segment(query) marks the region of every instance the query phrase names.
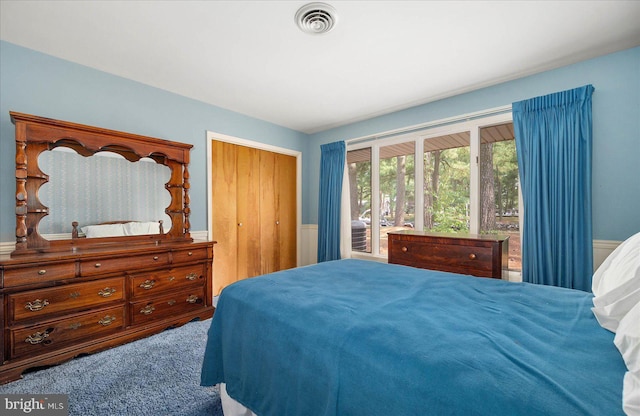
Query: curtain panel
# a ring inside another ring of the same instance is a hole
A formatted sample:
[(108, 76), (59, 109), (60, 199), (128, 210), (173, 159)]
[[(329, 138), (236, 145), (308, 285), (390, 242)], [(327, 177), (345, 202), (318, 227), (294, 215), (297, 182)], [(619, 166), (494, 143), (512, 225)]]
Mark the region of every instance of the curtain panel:
[(317, 261), (321, 262), (341, 259), (341, 207), (346, 154), (346, 145), (344, 141), (332, 143), (321, 145), (320, 178), (318, 217), (318, 238)]
[(513, 103), (513, 120), (524, 208), (522, 244), (522, 281), (591, 291), (591, 279), (593, 270), (591, 169), (592, 153), (592, 84), (582, 87)]

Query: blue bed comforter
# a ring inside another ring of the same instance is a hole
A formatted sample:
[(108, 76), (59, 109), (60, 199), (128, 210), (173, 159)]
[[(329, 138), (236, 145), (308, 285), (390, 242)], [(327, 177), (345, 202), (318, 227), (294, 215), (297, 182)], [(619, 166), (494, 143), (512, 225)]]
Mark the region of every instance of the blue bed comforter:
[(592, 295), (585, 292), (531, 284), (522, 284), (357, 260), (341, 260), (284, 271), (238, 282), (223, 290), (211, 325), (202, 371), (202, 386), (226, 382), (229, 395), (261, 416), (366, 415), (564, 415), (622, 415), (622, 382), (626, 366), (613, 343), (613, 334), (599, 326), (591, 311)]

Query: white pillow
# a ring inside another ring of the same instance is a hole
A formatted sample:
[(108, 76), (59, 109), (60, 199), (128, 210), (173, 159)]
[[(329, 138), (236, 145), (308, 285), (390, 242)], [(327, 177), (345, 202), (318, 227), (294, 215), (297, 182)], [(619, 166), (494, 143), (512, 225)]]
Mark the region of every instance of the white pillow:
[(625, 375), (623, 383), (623, 409), (627, 416), (640, 416), (640, 374), (636, 373), (628, 372)]
[(640, 303), (640, 278), (635, 278), (624, 283), (618, 287), (600, 296), (593, 298), (594, 307), (592, 310), (596, 318), (602, 327), (615, 333), (620, 322), (624, 317), (636, 304)]
[(81, 231), (84, 233), (87, 238), (109, 237), (118, 236), (124, 236), (125, 234), (123, 224), (102, 224), (100, 225), (92, 225), (81, 227)]
[(125, 235), (135, 235), (158, 234), (159, 232), (159, 222), (129, 222), (124, 225), (124, 229)]
[(620, 352), (629, 371), (640, 374), (640, 300), (620, 321), (616, 335), (614, 338), (614, 343)]
[(622, 243), (610, 254), (596, 271), (593, 276), (592, 283), (592, 291), (595, 296), (600, 296), (607, 292), (612, 290), (629, 280), (635, 278), (640, 278), (640, 232), (628, 238)]

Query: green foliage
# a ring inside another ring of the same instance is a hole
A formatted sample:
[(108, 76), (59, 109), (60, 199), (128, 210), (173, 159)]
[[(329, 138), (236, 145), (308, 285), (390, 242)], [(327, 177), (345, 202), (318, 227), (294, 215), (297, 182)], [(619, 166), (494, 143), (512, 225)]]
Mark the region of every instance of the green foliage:
[[(448, 232), (469, 230), (470, 180), (470, 147), (440, 150), (437, 158), (434, 152), (425, 154), (423, 160), (425, 195), (425, 217), (432, 215), (434, 231)], [(518, 170), (515, 140), (494, 143), (493, 147), (495, 210), (500, 215), (510, 212), (516, 212), (518, 208)], [(406, 173), (404, 178), (406, 191), (404, 196), (397, 197), (396, 188), (396, 181), (398, 174), (398, 156), (380, 160), (380, 199), (383, 211), (387, 211), (391, 216), (395, 211), (395, 204), (399, 201), (405, 205), (405, 222), (413, 222), (415, 213), (415, 159), (413, 154), (405, 156)], [(371, 208), (371, 162), (358, 162), (356, 166), (357, 184), (357, 201), (360, 214)], [(437, 183), (435, 193), (432, 188), (434, 177)], [(383, 205), (388, 200), (388, 206)]]
[(515, 140), (494, 143), (493, 148), (494, 152), (493, 156), (494, 160), (494, 173), (496, 180), (499, 185), (495, 187), (495, 199), (498, 213), (501, 215), (508, 212), (515, 212), (518, 208), (518, 180), (519, 178)]
[(425, 178), (425, 183), (433, 181), (432, 175), (437, 171), (438, 176), (437, 180), (438, 184), (437, 191), (433, 195), (433, 204), (430, 208), (433, 214), (433, 231), (446, 232), (468, 230), (469, 215), (468, 210), (469, 203), (470, 173), (469, 163), (470, 153), (469, 147), (462, 147), (440, 151), (439, 167), (436, 169), (434, 157), (425, 159), (431, 163), (427, 170), (429, 176)]
[(396, 179), (398, 175), (398, 157), (394, 157), (380, 160), (380, 190), (382, 197), (380, 202), (384, 205), (385, 200), (389, 201), (389, 207), (382, 206), (382, 211), (386, 211), (392, 216), (395, 211), (395, 206), (398, 201), (404, 205), (405, 212), (413, 214), (414, 210), (415, 192), (415, 170), (414, 155), (405, 155), (405, 195), (398, 198), (396, 187)]
[(360, 162), (356, 164), (357, 195), (357, 199), (359, 208), (358, 212), (361, 214), (365, 211), (371, 208), (371, 162)]

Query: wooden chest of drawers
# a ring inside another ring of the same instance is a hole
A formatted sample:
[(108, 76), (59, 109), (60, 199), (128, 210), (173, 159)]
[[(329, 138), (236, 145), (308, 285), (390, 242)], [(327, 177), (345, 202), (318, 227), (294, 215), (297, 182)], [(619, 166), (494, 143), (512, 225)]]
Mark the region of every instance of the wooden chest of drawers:
[(204, 319), (213, 316), (212, 295), (212, 278), (213, 242), (182, 242), (165, 244), (135, 244), (129, 247), (80, 248), (72, 251), (0, 257), (0, 293), (2, 328), (0, 335), (0, 384), (17, 379), (27, 368), (56, 364), (83, 353), (88, 353), (111, 347), (159, 332), (169, 327), (183, 324), (197, 318)]
[(481, 277), (507, 278), (508, 266), (508, 236), (431, 233), (416, 231), (400, 231), (388, 233), (388, 262), (421, 268), (465, 274)]

